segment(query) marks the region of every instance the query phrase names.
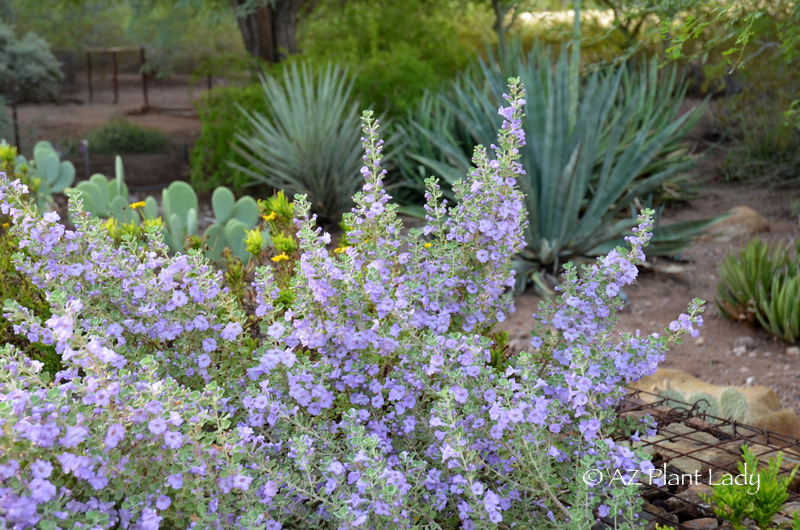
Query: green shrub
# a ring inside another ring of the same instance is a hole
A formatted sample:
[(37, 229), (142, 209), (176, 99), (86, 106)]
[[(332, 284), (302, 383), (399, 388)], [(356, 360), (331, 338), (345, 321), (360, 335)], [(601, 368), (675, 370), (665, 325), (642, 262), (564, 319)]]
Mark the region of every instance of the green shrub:
[[(190, 179), (193, 186), (197, 191), (210, 191), (221, 185), (225, 185), (236, 191), (240, 191), (251, 178), (246, 172), (231, 167), (225, 162), (236, 157), (232, 144), (235, 133), (247, 127), (247, 120), (238, 107), (253, 113), (267, 114), (269, 108), (259, 83), (242, 86), (217, 87), (210, 91), (196, 106), (201, 123), (201, 135), (194, 145), (191, 154), (191, 166)], [(246, 161), (240, 159), (240, 165), (253, 169)]]
[[(247, 174), (254, 180), (293, 195), (299, 193), (305, 194), (314, 211), (324, 223), (337, 223), (342, 213), (353, 207), (352, 197), (364, 181), (360, 172), (362, 157), (357, 129), (360, 115), (358, 102), (352, 93), (352, 81), (347, 72), (339, 67), (330, 65), (326, 69), (315, 72), (312, 66), (294, 64), (285, 67), (282, 82), (272, 77), (262, 77), (261, 83), (264, 100), (269, 107), (268, 115), (242, 108), (242, 113), (246, 116), (249, 128), (236, 133), (234, 149), (239, 156), (231, 161), (231, 166)], [(239, 163), (242, 158), (247, 164)]]
[(94, 152), (112, 154), (160, 153), (169, 147), (169, 140), (164, 134), (157, 130), (145, 128), (135, 124), (122, 117), (115, 117), (109, 123), (101, 128), (88, 134), (89, 148)]
[(13, 127), (13, 123), (9, 107), (8, 106), (6, 98), (0, 96), (0, 139), (9, 139), (13, 137), (14, 132)]
[[(685, 85), (675, 82), (675, 74), (659, 81), (656, 62), (650, 62), (638, 72), (630, 73), (625, 65), (609, 70), (597, 70), (583, 79), (564, 51), (553, 68), (549, 51), (536, 48), (529, 55), (519, 54), (503, 70), (518, 72), (528, 90), (526, 112), (523, 124), (528, 139), (521, 151), (521, 163), (527, 174), (520, 184), (526, 194), (530, 223), (527, 233), (527, 249), (520, 255), (528, 264), (524, 268), (538, 275), (542, 267), (553, 270), (574, 257), (605, 252), (630, 230), (634, 220), (624, 218), (637, 202), (648, 202), (650, 196), (661, 193), (665, 184), (673, 182), (696, 162), (680, 145), (680, 139), (699, 117), (699, 110), (677, 117)], [(467, 144), (491, 145), (491, 131), (499, 127), (504, 119), (496, 114), (505, 83), (505, 75), (491, 63), (481, 62), (455, 84), (450, 94), (440, 94), (441, 103), (429, 105), (434, 116), (421, 114), (421, 121), (412, 120), (403, 130), (411, 145), (424, 146), (424, 151), (407, 155), (404, 171), (422, 190), (420, 178), (425, 170), (439, 173), (450, 186), (471, 166)], [(693, 234), (705, 223), (676, 225), (655, 230), (651, 254), (672, 254), (689, 245)]]
[(758, 239), (752, 239), (740, 252), (738, 257), (732, 254), (727, 256), (720, 266), (717, 287), (716, 305), (724, 316), (732, 320), (757, 322), (769, 332), (787, 342), (794, 343), (800, 339), (800, 306), (797, 302), (800, 297), (800, 239), (795, 245), (793, 253), (781, 243), (771, 246)]
[(12, 28), (0, 22), (0, 76), (4, 93), (8, 96), (12, 96), (10, 80), (14, 81), (14, 96), (18, 102), (49, 102), (59, 100), (61, 93), (61, 85), (63, 78), (60, 64), (51, 51), (49, 46), (44, 39), (33, 33), (28, 33), (21, 39), (17, 38)]
[(722, 171), (728, 180), (750, 180), (757, 179), (778, 184), (800, 183), (800, 132), (795, 123), (786, 123), (783, 113), (791, 104), (793, 98), (800, 90), (800, 78), (794, 68), (775, 62), (761, 62), (752, 70), (742, 74), (743, 91), (720, 102), (720, 132), (731, 141)]
[(303, 51), (300, 60), (323, 64), (330, 62), (347, 67), (355, 75), (354, 90), (360, 100), (378, 110), (396, 116), (404, 114), (422, 97), (425, 91), (451, 79), (482, 49), (484, 40), (490, 35), (491, 26), (483, 21), (478, 21), (481, 11), (474, 12), (449, 2), (431, 2), (427, 0), (409, 0), (402, 2), (387, 0), (354, 0), (346, 2), (331, 2), (320, 6), (304, 24), (300, 46)]

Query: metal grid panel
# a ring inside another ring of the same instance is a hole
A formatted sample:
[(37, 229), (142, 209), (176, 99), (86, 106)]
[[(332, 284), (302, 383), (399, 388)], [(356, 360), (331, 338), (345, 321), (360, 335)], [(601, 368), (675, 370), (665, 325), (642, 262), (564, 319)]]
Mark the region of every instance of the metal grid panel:
[[(782, 451), (784, 461), (778, 476), (788, 476), (796, 465), (800, 463), (800, 441), (782, 434), (761, 429), (705, 413), (697, 403), (688, 403), (640, 390), (631, 390), (630, 394), (619, 404), (617, 411), (620, 415), (639, 417), (649, 414), (656, 420), (658, 434), (654, 439), (643, 440), (639, 446), (655, 456), (653, 463), (656, 469), (667, 470), (667, 475), (675, 484), (660, 487), (643, 482), (642, 496), (658, 510), (645, 510), (647, 519), (669, 527), (682, 529), (691, 528), (680, 523), (704, 516), (715, 517), (708, 504), (678, 495), (689, 488), (684, 480), (677, 480), (669, 474), (681, 471), (674, 468), (670, 469), (670, 463), (683, 459), (684, 466), (703, 470), (697, 483), (706, 484), (712, 476), (716, 482), (722, 474), (740, 475), (738, 464), (741, 460), (741, 445), (748, 444), (763, 465)], [(796, 478), (790, 487), (788, 502), (800, 501), (800, 478)]]

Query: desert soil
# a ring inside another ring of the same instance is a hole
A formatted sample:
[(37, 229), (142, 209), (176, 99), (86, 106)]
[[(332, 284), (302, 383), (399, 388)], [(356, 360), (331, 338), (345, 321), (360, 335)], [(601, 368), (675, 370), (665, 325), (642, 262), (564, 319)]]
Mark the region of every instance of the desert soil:
[[(681, 253), (683, 261), (675, 263), (664, 260), (650, 260), (656, 267), (642, 270), (635, 284), (625, 290), (631, 306), (619, 315), (619, 331), (660, 332), (686, 308), (692, 298), (697, 297), (707, 301), (704, 324), (699, 339), (690, 338), (669, 352), (663, 366), (684, 370), (708, 382), (725, 385), (765, 385), (775, 390), (785, 406), (800, 412), (800, 356), (791, 355), (792, 349), (760, 328), (727, 320), (720, 315), (713, 303), (718, 275), (717, 267), (727, 253), (738, 252), (744, 242), (741, 238), (727, 241), (703, 240)], [(94, 102), (89, 103), (85, 86), (77, 85), (68, 96), (70, 102), (62, 105), (23, 105), (18, 108), (23, 152), (29, 151), (36, 139), (47, 139), (55, 143), (79, 139), (89, 131), (101, 127), (114, 115), (124, 115), (138, 125), (159, 129), (169, 136), (173, 144), (169, 152), (157, 155), (124, 155), (126, 178), (134, 195), (153, 194), (173, 180), (187, 178), (189, 168), (186, 153), (200, 133), (200, 125), (191, 103), (203, 94), (203, 88), (188, 89), (185, 81), (150, 83), (149, 102), (155, 109), (144, 112), (141, 89), (134, 78), (121, 83), (119, 104), (113, 104), (110, 82), (96, 82)], [(700, 219), (724, 213), (734, 206), (749, 206), (769, 220), (770, 230), (758, 235), (768, 241), (786, 241), (800, 237), (800, 220), (790, 216), (791, 199), (800, 199), (800, 188), (773, 188), (762, 183), (728, 183), (721, 180), (719, 168), (725, 152), (721, 150), (709, 157), (694, 173), (694, 178), (708, 181), (699, 196), (687, 204), (664, 211), (663, 223)], [(522, 348), (528, 339), (532, 316), (540, 299), (530, 291), (516, 299), (517, 311), (501, 326), (511, 335), (512, 345)], [(91, 155), (90, 171), (113, 175), (112, 156)], [(84, 174), (83, 157), (74, 160), (80, 179)], [(747, 349), (734, 347), (747, 343)]]

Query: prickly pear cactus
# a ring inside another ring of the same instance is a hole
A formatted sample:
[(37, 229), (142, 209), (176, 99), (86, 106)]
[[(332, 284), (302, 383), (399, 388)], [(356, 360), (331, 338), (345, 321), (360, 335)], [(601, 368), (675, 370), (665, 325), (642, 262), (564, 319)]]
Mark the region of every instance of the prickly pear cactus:
[(223, 249), (227, 247), (231, 249), (234, 255), (245, 263), (249, 258), (249, 254), (246, 249), (245, 239), (247, 230), (251, 229), (257, 224), (259, 217), (257, 202), (251, 196), (243, 196), (237, 202), (232, 191), (225, 187), (218, 187), (212, 195), (212, 208), (217, 222), (206, 229), (205, 236), (209, 247), (208, 258), (214, 261), (220, 258)]
[(162, 191), (162, 203), (165, 225), (165, 241), (173, 251), (178, 251), (183, 249), (188, 235), (197, 234), (198, 226), (198, 213), (199, 209), (197, 196), (193, 188), (185, 182), (176, 181)]
[(695, 393), (689, 396), (688, 402), (694, 404), (698, 410), (702, 413), (714, 416), (719, 416), (719, 410), (718, 401), (716, 397), (710, 394), (700, 392), (702, 393)]
[(740, 423), (744, 421), (748, 411), (748, 404), (746, 398), (742, 392), (732, 387), (726, 387), (721, 393), (719, 398), (720, 408), (720, 417), (729, 418)]
[(75, 177), (75, 167), (70, 161), (62, 161), (53, 146), (48, 141), (40, 141), (34, 146), (33, 155), (33, 172), (32, 177), (38, 181), (36, 194), (39, 207), (43, 208), (53, 202), (52, 195), (56, 193), (60, 193), (73, 184)]
[(686, 399), (684, 395), (680, 391), (672, 389), (663, 389), (658, 394), (659, 396), (665, 398), (664, 405), (668, 407), (673, 407), (682, 406), (686, 403)]

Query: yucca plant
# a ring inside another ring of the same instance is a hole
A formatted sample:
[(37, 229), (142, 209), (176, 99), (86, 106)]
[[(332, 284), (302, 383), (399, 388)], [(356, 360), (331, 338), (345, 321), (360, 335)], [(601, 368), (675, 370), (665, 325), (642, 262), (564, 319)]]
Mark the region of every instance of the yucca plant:
[[(554, 271), (564, 262), (575, 257), (600, 253), (602, 245), (615, 242), (630, 230), (636, 220), (626, 214), (695, 164), (696, 160), (679, 151), (679, 140), (699, 116), (698, 110), (677, 116), (684, 90), (680, 83), (675, 94), (657, 86), (657, 64), (648, 62), (642, 73), (630, 74), (625, 65), (612, 70), (598, 70), (582, 78), (575, 62), (563, 50), (553, 66), (550, 51), (536, 48), (531, 55), (518, 57), (514, 67), (527, 90), (526, 117), (522, 120), (528, 141), (521, 151), (521, 162), (527, 174), (520, 183), (526, 197), (530, 223), (526, 236), (528, 245), (521, 255), (525, 272)], [(466, 142), (456, 133), (441, 129), (448, 121), (426, 118), (434, 127), (415, 120), (405, 129), (422, 137), (426, 152), (407, 155), (441, 177), (445, 183), (451, 183), (467, 171), (470, 161), (462, 145), (493, 143), (492, 132), (503, 123), (497, 111), (506, 82), (503, 71), (492, 61), (479, 63), (455, 84), (450, 94), (441, 94), (439, 107), (452, 114), (455, 125), (470, 137)], [(664, 243), (659, 250), (657, 244), (651, 252), (671, 254), (690, 244), (692, 236), (708, 221), (670, 226), (668, 234), (660, 227), (653, 238)], [(666, 81), (676, 81), (672, 72)], [(432, 145), (438, 149), (432, 157)]]
[(352, 207), (352, 197), (364, 182), (359, 170), (362, 163), (359, 129), (360, 125), (360, 106), (352, 91), (353, 82), (345, 69), (330, 65), (316, 72), (308, 64), (285, 66), (281, 81), (265, 76), (260, 77), (263, 94), (270, 116), (240, 108), (250, 125), (250, 130), (237, 132), (234, 149), (248, 164), (233, 160), (229, 164), (253, 178), (254, 183), (263, 183), (277, 190), (284, 190), (291, 196), (298, 193), (306, 194), (313, 209), (323, 223), (330, 224), (336, 223), (342, 214)]
[(753, 239), (747, 243), (737, 256), (732, 254), (726, 256), (719, 268), (720, 277), (717, 284), (716, 304), (722, 314), (729, 319), (752, 322), (757, 322), (769, 332), (787, 342), (794, 343), (800, 339), (800, 304), (796, 303), (800, 295), (800, 239), (796, 242), (793, 254), (790, 247), (780, 243), (772, 247), (759, 239)]

